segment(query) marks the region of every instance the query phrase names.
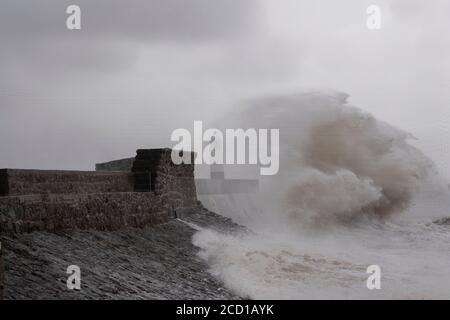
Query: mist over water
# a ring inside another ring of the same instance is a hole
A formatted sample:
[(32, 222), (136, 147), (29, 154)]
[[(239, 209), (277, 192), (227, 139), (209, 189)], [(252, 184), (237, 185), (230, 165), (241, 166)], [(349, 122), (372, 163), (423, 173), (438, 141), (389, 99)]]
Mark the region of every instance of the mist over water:
[[(260, 177), (260, 192), (253, 194), (206, 195), (199, 197), (205, 206), (248, 227), (252, 233), (238, 235), (222, 234), (209, 230), (201, 230), (194, 238), (194, 244), (201, 248), (200, 256), (209, 263), (211, 272), (237, 293), (252, 298), (294, 299), (345, 298), (450, 298), (450, 280), (448, 268), (450, 264), (450, 225), (433, 223), (439, 218), (450, 216), (448, 211), (450, 195), (445, 182), (440, 180), (438, 170), (430, 160), (410, 143), (414, 137), (377, 119), (348, 103), (348, 95), (336, 92), (303, 92), (295, 95), (279, 96), (250, 101), (219, 121), (224, 127), (261, 128), (280, 128), (280, 172), (276, 176)], [(367, 267), (373, 264), (380, 265), (382, 272), (382, 290), (366, 289)]]

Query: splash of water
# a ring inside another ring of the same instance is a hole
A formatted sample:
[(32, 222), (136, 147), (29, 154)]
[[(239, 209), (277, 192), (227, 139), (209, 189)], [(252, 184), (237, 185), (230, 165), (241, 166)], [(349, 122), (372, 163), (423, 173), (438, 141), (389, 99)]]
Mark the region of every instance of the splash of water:
[[(253, 230), (255, 234), (239, 237), (203, 230), (196, 235), (193, 242), (201, 248), (201, 255), (210, 265), (211, 271), (239, 294), (255, 298), (350, 298), (354, 297), (381, 298), (435, 298), (450, 297), (450, 280), (442, 278), (450, 259), (450, 255), (439, 254), (440, 250), (450, 250), (450, 229), (429, 223), (432, 217), (446, 214), (446, 204), (441, 195), (444, 191), (438, 181), (433, 163), (410, 143), (413, 136), (389, 125), (348, 104), (346, 94), (314, 92), (287, 96), (281, 96), (250, 102), (245, 111), (239, 110), (239, 116), (229, 116), (221, 121), (231, 127), (280, 128), (280, 172), (278, 176), (260, 179), (261, 193), (253, 195), (236, 195), (202, 196), (201, 201), (210, 209), (229, 217)], [(371, 264), (379, 264), (387, 274), (383, 291), (371, 292), (365, 286), (365, 268)]]

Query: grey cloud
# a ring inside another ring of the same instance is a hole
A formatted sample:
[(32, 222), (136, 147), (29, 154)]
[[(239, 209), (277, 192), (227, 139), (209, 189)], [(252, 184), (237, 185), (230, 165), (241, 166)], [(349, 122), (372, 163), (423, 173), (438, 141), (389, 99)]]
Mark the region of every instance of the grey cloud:
[[(221, 42), (243, 37), (261, 29), (261, 2), (257, 0), (188, 0), (98, 0), (94, 1), (86, 0), (41, 0), (37, 1), (27, 0), (3, 0), (0, 5), (0, 64), (4, 78), (12, 79), (12, 85), (19, 71), (23, 71), (23, 76), (27, 76), (27, 81), (34, 78), (63, 80), (74, 73), (86, 71), (92, 73), (91, 77), (97, 72), (111, 73), (132, 66), (141, 46), (173, 44), (180, 45), (198, 45)], [(81, 7), (82, 17), (82, 29), (75, 31), (66, 29), (66, 9), (71, 3)], [(4, 85), (5, 81), (0, 79), (0, 85)]]
[(148, 41), (177, 39), (189, 41), (216, 40), (223, 37), (238, 36), (258, 28), (258, 17), (261, 13), (260, 0), (191, 0), (187, 1), (179, 0), (76, 0), (42, 0), (38, 1), (24, 0), (2, 1), (0, 13), (0, 31), (3, 37), (23, 37), (68, 36), (70, 32), (66, 28), (66, 8), (73, 3), (81, 7), (82, 15), (82, 30), (78, 33), (94, 37), (100, 35), (104, 37), (110, 36), (115, 37), (139, 38)]

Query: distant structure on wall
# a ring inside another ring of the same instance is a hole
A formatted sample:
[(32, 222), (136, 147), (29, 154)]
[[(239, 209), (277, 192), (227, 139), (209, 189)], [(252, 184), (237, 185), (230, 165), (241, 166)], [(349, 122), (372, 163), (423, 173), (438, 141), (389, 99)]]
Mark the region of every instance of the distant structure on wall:
[(196, 179), (197, 192), (199, 195), (208, 194), (212, 195), (217, 194), (231, 194), (248, 193), (252, 193), (258, 191), (259, 187), (259, 180), (255, 179), (226, 179), (225, 174), (224, 166), (221, 164), (214, 164), (210, 166), (211, 170), (210, 179)]
[[(229, 179), (225, 178), (224, 165), (220, 164), (214, 164), (210, 166), (210, 179), (195, 179), (197, 195), (231, 194), (248, 193), (258, 192), (259, 188), (259, 180), (255, 179)], [(140, 189), (140, 184), (148, 185), (152, 181), (151, 177), (146, 174), (139, 174), (139, 167), (142, 166), (142, 159), (145, 155), (145, 151), (138, 151), (138, 154), (136, 158), (128, 158), (102, 163), (96, 164), (96, 171), (131, 171), (135, 172), (136, 191)], [(148, 170), (144, 172), (149, 172), (153, 170)], [(192, 159), (191, 163), (193, 163), (194, 159)]]

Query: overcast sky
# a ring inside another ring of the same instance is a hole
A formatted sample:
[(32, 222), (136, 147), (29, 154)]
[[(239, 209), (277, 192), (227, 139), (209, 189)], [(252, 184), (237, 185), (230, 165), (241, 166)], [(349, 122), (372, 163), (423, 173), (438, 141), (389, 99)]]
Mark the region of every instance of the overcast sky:
[[(292, 0), (95, 0), (0, 0), (0, 167), (74, 169), (92, 169), (95, 162), (131, 156), (138, 147), (170, 146), (170, 134), (174, 128), (184, 127), (191, 128), (193, 120), (212, 121), (242, 99), (291, 92), (298, 90), (324, 88), (347, 92), (350, 96), (350, 102), (386, 121), (410, 132), (420, 139), (416, 144), (442, 168), (444, 174), (450, 177), (450, 108), (450, 1), (446, 0), (376, 0), (314, 1)], [(371, 31), (366, 28), (366, 9), (371, 3), (381, 6), (382, 30)], [(80, 5), (82, 12), (82, 30), (66, 29), (66, 7), (71, 4)]]

